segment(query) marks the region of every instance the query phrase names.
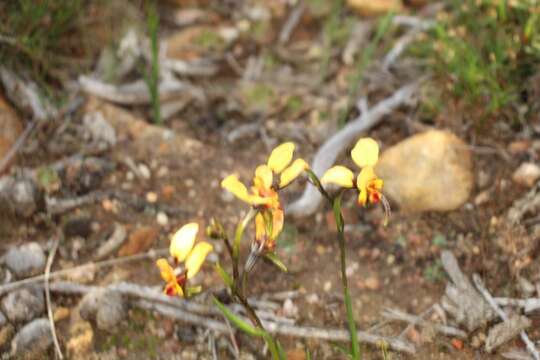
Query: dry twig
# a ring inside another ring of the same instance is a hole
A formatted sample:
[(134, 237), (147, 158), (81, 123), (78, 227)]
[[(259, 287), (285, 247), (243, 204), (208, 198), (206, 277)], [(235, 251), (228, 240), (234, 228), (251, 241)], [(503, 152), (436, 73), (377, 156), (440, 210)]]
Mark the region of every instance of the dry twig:
[(52, 309), (50, 292), (49, 283), (50, 272), (54, 259), (56, 252), (58, 248), (61, 236), (55, 237), (55, 239), (49, 254), (48, 259), (46, 265), (44, 276), (44, 285), (46, 300), (47, 312), (54, 344), (56, 353), (59, 359), (63, 359), (63, 355), (59, 344), (57, 334), (55, 328), (54, 319)]
[[(230, 331), (226, 324), (206, 316), (220, 316), (221, 314), (216, 308), (187, 300), (169, 297), (150, 288), (130, 283), (121, 283), (108, 286), (108, 288), (135, 299), (134, 305), (147, 310), (155, 311), (170, 318), (204, 327), (227, 335)], [(263, 325), (271, 332), (275, 334), (332, 341), (348, 341), (349, 337), (347, 330), (299, 326), (268, 320), (263, 320)], [(371, 344), (378, 345), (382, 342), (388, 344), (391, 349), (408, 353), (415, 353), (415, 348), (411, 343), (395, 338), (359, 331), (358, 336), (359, 340)], [(70, 294), (84, 294), (98, 287), (88, 286), (65, 282), (51, 284), (51, 291)]]
[(387, 309), (383, 311), (382, 316), (387, 319), (391, 320), (407, 322), (412, 325), (416, 325), (432, 329), (444, 335), (465, 339), (468, 336), (465, 332), (457, 328), (441, 324), (430, 322), (424, 319), (420, 316), (409, 314), (396, 309)]
[[(497, 305), (494, 299), (485, 286), (482, 280), (478, 274), (473, 274), (473, 280), (478, 290), (482, 295), (487, 302), (501, 319), (506, 322), (508, 321), (508, 317), (504, 311)], [(521, 340), (526, 344), (526, 348), (535, 360), (540, 360), (540, 355), (533, 342), (530, 340), (525, 331), (522, 330), (520, 333)]]

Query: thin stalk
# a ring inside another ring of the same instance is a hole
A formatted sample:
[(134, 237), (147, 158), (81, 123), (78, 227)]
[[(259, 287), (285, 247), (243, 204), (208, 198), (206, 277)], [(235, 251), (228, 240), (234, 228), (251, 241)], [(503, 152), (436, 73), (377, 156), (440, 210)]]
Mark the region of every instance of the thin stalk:
[(341, 200), (342, 192), (339, 195), (335, 197), (332, 203), (334, 216), (338, 235), (338, 240), (340, 251), (341, 278), (345, 301), (347, 319), (351, 343), (351, 356), (353, 360), (359, 360), (361, 356), (360, 349), (357, 337), (357, 331), (353, 313), (352, 304), (346, 272), (346, 257), (345, 248), (344, 225), (341, 210)]
[(238, 224), (235, 232), (235, 236), (233, 244), (233, 260), (238, 264), (238, 260), (241, 240), (246, 227), (252, 220), (255, 216), (257, 212), (255, 209), (251, 208), (242, 221)]

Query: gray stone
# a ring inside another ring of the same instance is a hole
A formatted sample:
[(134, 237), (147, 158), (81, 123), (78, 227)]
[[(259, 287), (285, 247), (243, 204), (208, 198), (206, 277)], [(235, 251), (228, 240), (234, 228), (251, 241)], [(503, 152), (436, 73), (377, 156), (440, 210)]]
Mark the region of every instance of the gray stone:
[(7, 319), (5, 315), (1, 312), (0, 313), (0, 327), (4, 326), (5, 324), (6, 326), (7, 320)]
[(106, 296), (103, 297), (100, 302), (96, 318), (97, 325), (100, 330), (109, 330), (113, 328), (117, 325), (126, 317), (127, 313), (127, 309), (126, 305), (122, 296), (119, 292), (113, 291), (107, 291)]
[(11, 352), (12, 356), (17, 356), (43, 353), (53, 342), (52, 333), (48, 319), (44, 318), (39, 318), (27, 324), (18, 331), (11, 343)]
[(43, 272), (46, 262), (46, 257), (43, 250), (39, 244), (35, 242), (31, 242), (18, 247), (14, 247), (9, 250), (5, 256), (6, 265), (13, 273), (16, 277), (21, 278), (36, 275)]
[(127, 307), (123, 297), (119, 292), (105, 289), (97, 289), (86, 294), (81, 301), (79, 311), (82, 318), (88, 321), (95, 322), (99, 330), (111, 330), (121, 321), (127, 316)]
[(45, 308), (43, 292), (37, 288), (24, 288), (11, 292), (2, 299), (1, 306), (2, 310), (9, 321), (14, 323), (27, 322), (40, 315), (41, 315)]

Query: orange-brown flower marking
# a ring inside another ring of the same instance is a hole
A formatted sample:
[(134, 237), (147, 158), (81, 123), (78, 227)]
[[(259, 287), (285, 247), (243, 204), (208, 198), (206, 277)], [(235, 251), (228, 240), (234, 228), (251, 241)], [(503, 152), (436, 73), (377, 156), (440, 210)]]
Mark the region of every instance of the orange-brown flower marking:
[(278, 191), (282, 189), (288, 185), (301, 174), (304, 170), (308, 168), (308, 164), (302, 159), (297, 159), (292, 162), (295, 145), (291, 142), (286, 142), (276, 147), (271, 153), (266, 164), (260, 165), (256, 168), (251, 191), (239, 180), (237, 174), (230, 175), (222, 181), (221, 186), (243, 201), (249, 204), (259, 211), (256, 216), (255, 220), (256, 232), (256, 241), (264, 243), (266, 248), (273, 249), (275, 244), (275, 240), (283, 228), (284, 215), (280, 201)]
[(170, 254), (175, 260), (176, 264), (184, 263), (184, 269), (178, 275), (166, 259), (160, 258), (155, 262), (160, 271), (161, 277), (166, 282), (164, 293), (170, 296), (176, 295), (183, 297), (185, 293), (187, 281), (192, 278), (198, 273), (208, 254), (213, 249), (212, 244), (202, 241), (195, 244), (195, 240), (198, 232), (199, 227), (197, 223), (189, 223), (180, 228), (173, 236), (169, 249)]

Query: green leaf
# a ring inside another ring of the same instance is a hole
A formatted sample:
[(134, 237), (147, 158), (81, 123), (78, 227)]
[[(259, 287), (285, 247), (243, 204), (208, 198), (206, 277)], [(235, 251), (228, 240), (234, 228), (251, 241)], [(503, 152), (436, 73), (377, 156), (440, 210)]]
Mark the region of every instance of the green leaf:
[(199, 294), (202, 290), (202, 286), (198, 285), (200, 286), (188, 287), (185, 289), (186, 295), (187, 299), (188, 298), (195, 295)]
[(264, 255), (269, 260), (282, 271), (284, 272), (288, 272), (288, 270), (285, 264), (279, 258), (275, 253), (268, 253)]
[(232, 288), (234, 283), (233, 279), (232, 278), (228, 272), (221, 266), (219, 262), (217, 262), (215, 266), (216, 266), (216, 270), (217, 272), (220, 276), (227, 287)]
[(227, 319), (234, 325), (241, 330), (247, 334), (251, 336), (260, 337), (265, 337), (266, 335), (265, 331), (257, 328), (249, 324), (236, 315), (216, 298), (214, 296), (213, 301), (214, 303)]

